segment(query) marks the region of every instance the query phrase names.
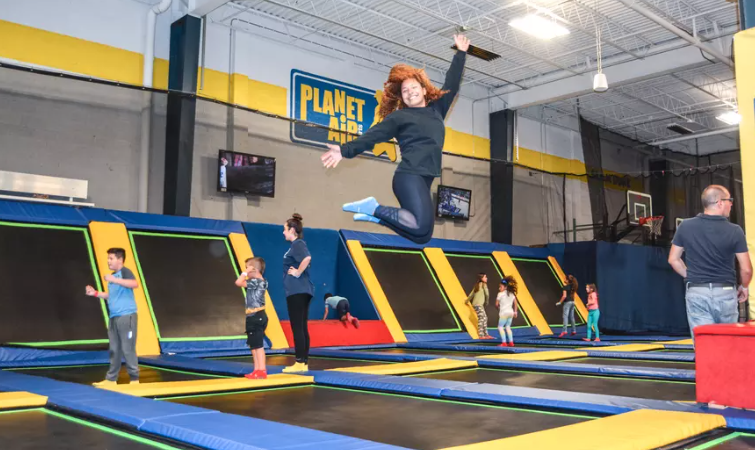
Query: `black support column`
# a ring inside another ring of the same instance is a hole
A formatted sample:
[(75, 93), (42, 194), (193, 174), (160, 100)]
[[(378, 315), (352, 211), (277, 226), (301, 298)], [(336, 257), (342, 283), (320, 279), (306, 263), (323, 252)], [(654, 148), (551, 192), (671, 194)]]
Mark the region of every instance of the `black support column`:
[[(168, 96), (167, 108), (165, 160), (164, 195), (163, 213), (167, 215), (190, 216), (196, 100), (196, 96), (170, 92)], [(201, 28), (201, 19), (187, 15), (171, 24), (171, 33), (169, 71), (169, 90), (192, 94), (196, 94)]]
[(490, 173), (491, 205), (491, 227), (492, 231), (491, 238), (492, 242), (508, 244), (512, 244), (513, 232), (513, 181), (514, 177), (512, 160), (514, 136), (515, 116), (515, 110), (504, 110), (490, 114), (490, 144), (491, 150)]

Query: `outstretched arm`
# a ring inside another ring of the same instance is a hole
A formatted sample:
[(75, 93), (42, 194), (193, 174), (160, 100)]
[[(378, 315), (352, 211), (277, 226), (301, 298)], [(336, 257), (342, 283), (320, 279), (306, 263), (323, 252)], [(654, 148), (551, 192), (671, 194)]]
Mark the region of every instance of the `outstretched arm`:
[(466, 52), (470, 44), (469, 39), (462, 35), (456, 35), (454, 39), (458, 50), (453, 59), (450, 67), (446, 75), (446, 78), (442, 90), (449, 91), (434, 103), (441, 113), (444, 118), (447, 114), (460, 88), (466, 57)]
[(382, 121), (368, 129), (364, 134), (349, 142), (341, 146), (331, 144), (327, 144), (329, 150), (320, 158), (326, 168), (332, 168), (336, 167), (342, 158), (353, 158), (362, 153), (373, 149), (379, 143), (389, 142), (396, 134), (398, 126), (394, 118), (389, 115)]

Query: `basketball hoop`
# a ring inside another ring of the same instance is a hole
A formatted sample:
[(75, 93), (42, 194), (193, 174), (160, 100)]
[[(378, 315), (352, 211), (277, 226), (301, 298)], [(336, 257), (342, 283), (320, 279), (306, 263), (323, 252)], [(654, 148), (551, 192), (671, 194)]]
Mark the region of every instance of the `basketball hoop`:
[(662, 227), (664, 216), (651, 216), (649, 217), (642, 217), (639, 219), (640, 225), (644, 226), (648, 228), (651, 235), (660, 236), (662, 232)]

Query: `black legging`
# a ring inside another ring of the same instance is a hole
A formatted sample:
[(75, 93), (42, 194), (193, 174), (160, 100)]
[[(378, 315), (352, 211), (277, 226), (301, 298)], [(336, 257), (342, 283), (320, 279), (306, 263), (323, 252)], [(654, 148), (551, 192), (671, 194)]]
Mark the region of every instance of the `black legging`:
[(310, 344), (310, 338), (308, 330), (308, 319), (309, 305), (313, 295), (301, 293), (288, 296), (286, 299), (290, 322), (294, 339), (296, 362), (304, 363), (308, 363), (308, 359)]
[(434, 223), (434, 215), (432, 197), (430, 189), (433, 182), (433, 177), (397, 172), (393, 176), (393, 191), (402, 208), (379, 206), (376, 210), (374, 216), (380, 219), (382, 224), (393, 230), (398, 234), (418, 244), (425, 244), (432, 238)]

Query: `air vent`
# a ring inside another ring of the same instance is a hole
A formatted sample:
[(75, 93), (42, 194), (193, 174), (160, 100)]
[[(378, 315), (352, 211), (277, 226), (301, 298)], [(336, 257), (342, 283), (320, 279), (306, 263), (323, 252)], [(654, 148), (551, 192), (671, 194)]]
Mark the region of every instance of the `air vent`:
[(667, 125), (667, 129), (682, 135), (686, 135), (691, 134), (694, 132), (688, 128), (687, 128), (675, 123), (671, 124)]
[[(501, 55), (496, 54), (490, 51), (477, 47), (473, 45), (470, 45), (467, 53), (472, 56), (479, 58), (486, 61), (491, 61), (495, 59), (500, 58)], [(452, 49), (456, 50), (457, 48), (455, 44)]]

